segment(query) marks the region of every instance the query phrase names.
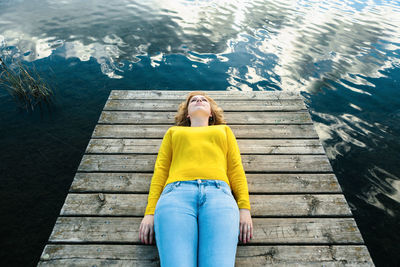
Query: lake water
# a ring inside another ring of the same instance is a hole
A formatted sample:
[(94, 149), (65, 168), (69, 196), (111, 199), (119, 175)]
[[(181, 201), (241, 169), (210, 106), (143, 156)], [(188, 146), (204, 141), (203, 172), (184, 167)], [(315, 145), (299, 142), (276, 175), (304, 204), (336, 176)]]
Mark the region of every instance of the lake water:
[(39, 110), (29, 113), (18, 110), (13, 98), (0, 87), (0, 131), (1, 153), (0, 157), (1, 231), (1, 266), (35, 266), (55, 223), (88, 142), (111, 89), (144, 90), (188, 90), (299, 91), (304, 98), (318, 133), (376, 266), (395, 266), (399, 263), (400, 223), (400, 80), (400, 5), (398, 1), (148, 1), (11, 0), (1, 0), (0, 5), (0, 55), (5, 58), (21, 59), (29, 66), (34, 65), (42, 76), (56, 91), (56, 103), (52, 112)]

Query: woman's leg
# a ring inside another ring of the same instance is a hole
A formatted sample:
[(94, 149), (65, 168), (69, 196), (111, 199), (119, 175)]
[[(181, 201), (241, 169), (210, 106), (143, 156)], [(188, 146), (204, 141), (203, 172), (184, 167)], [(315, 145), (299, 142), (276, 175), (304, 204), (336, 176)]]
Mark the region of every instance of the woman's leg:
[(166, 186), (157, 203), (154, 216), (154, 226), (156, 243), (160, 259), (161, 267), (197, 267), (198, 232), (196, 190), (189, 190), (182, 184), (175, 182)]
[(234, 267), (239, 234), (239, 209), (236, 201), (230, 191), (230, 187), (224, 181), (218, 181), (217, 185), (205, 186), (205, 201), (199, 206), (199, 242), (198, 267), (210, 267), (214, 266), (223, 267)]

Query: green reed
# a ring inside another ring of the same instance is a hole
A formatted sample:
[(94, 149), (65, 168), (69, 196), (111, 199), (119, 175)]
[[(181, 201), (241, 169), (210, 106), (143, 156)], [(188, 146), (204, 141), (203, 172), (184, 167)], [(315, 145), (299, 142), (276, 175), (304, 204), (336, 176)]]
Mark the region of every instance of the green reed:
[(0, 56), (0, 88), (5, 88), (14, 98), (19, 107), (27, 110), (31, 109), (33, 111), (37, 105), (41, 108), (45, 103), (48, 107), (53, 101), (54, 93), (45, 81), (41, 77), (35, 67), (31, 71), (19, 61), (16, 62), (16, 71), (7, 66), (3, 59)]

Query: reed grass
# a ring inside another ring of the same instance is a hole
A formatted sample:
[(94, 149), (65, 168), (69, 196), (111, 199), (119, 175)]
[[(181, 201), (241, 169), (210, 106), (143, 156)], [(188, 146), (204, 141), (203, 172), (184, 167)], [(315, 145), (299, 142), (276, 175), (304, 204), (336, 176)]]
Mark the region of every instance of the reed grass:
[(33, 111), (36, 106), (39, 106), (41, 110), (43, 105), (50, 106), (54, 99), (54, 93), (45, 81), (41, 77), (34, 66), (31, 71), (19, 61), (15, 61), (16, 71), (7, 66), (4, 60), (0, 56), (0, 88), (6, 89), (14, 98), (18, 106), (24, 109)]

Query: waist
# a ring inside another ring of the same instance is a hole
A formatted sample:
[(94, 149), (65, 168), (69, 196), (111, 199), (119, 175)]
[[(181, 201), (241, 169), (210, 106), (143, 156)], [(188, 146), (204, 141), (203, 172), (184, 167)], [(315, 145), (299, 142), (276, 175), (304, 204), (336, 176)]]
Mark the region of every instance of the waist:
[(230, 190), (230, 185), (226, 182), (224, 180), (214, 179), (194, 179), (190, 180), (182, 180), (170, 182), (165, 184), (164, 189), (168, 184), (181, 185), (179, 184), (184, 184), (196, 186), (196, 187), (201, 185), (206, 186), (212, 186), (229, 188)]

